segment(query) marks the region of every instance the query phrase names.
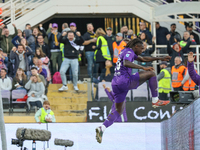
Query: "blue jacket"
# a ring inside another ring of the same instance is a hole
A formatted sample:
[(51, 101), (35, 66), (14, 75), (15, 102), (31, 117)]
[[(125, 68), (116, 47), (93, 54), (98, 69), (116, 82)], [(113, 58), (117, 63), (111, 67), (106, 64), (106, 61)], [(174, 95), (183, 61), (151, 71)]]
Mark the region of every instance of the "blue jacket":
[[(60, 42), (58, 46), (55, 45), (55, 41), (54, 34), (53, 33), (49, 33), (48, 35), (49, 45), (50, 50), (53, 49), (60, 49)], [(59, 40), (61, 36), (61, 34), (59, 31), (57, 35), (57, 40)]]
[(166, 45), (167, 43), (166, 35), (170, 33), (169, 32), (167, 28), (163, 27), (160, 26), (157, 30), (156, 28), (156, 37), (157, 45)]

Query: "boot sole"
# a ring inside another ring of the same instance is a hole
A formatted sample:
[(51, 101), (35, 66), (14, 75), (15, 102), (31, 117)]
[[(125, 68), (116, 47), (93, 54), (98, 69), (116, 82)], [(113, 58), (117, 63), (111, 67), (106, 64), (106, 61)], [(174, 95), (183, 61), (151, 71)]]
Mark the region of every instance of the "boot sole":
[(96, 129), (96, 138), (97, 142), (101, 143), (102, 141), (102, 136), (101, 138), (100, 133), (97, 127)]

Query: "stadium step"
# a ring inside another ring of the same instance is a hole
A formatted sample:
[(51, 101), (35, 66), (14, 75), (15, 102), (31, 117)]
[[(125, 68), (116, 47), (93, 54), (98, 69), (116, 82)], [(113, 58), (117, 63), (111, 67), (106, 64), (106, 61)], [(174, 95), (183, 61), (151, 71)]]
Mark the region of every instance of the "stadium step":
[[(4, 119), (5, 123), (35, 123), (35, 121), (34, 116), (4, 116)], [(86, 122), (86, 116), (56, 116), (55, 114), (56, 122), (58, 123), (73, 122)]]
[[(50, 90), (54, 91), (58, 91), (58, 89), (62, 87), (62, 84), (50, 84), (48, 88), (49, 91), (52, 91)], [(87, 91), (87, 83), (83, 83), (81, 84), (77, 84), (78, 87), (80, 91)], [(74, 89), (73, 84), (67, 84), (68, 88), (68, 91), (74, 91)]]
[(51, 105), (51, 108), (53, 111), (58, 110), (83, 110), (87, 108), (87, 105), (85, 104), (78, 104), (66, 105), (60, 104), (62, 105)]
[(49, 97), (48, 100), (50, 101), (51, 105), (62, 104), (87, 104), (88, 98), (84, 97)]

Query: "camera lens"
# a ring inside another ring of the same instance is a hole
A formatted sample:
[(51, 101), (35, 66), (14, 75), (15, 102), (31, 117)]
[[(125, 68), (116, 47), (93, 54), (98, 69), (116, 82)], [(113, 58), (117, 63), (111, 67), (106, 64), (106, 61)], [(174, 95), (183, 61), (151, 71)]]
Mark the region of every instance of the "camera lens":
[(19, 140), (17, 139), (12, 139), (11, 142), (12, 145), (16, 145), (19, 144)]

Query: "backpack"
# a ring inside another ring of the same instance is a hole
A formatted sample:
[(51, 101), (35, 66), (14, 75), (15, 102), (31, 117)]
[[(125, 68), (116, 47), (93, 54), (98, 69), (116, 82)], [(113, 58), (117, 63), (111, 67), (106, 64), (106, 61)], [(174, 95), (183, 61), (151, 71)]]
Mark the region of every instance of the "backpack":
[(62, 84), (62, 80), (60, 74), (60, 72), (56, 72), (53, 76), (53, 82), (51, 83), (56, 84)]

